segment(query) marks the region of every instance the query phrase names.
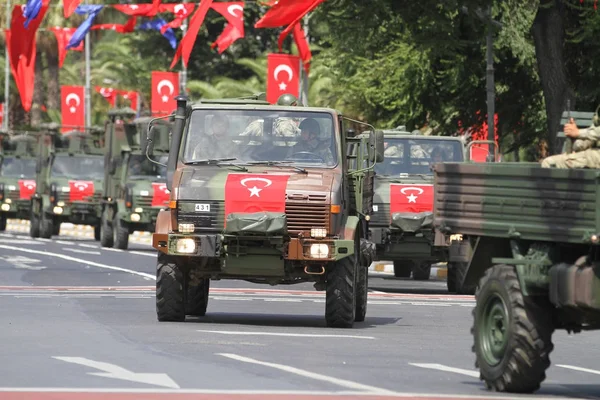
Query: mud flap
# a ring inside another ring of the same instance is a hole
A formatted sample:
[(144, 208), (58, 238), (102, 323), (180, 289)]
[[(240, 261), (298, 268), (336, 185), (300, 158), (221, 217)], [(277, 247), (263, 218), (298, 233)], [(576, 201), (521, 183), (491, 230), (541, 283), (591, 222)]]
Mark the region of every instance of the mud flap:
[(280, 236), (287, 233), (287, 219), (285, 213), (258, 212), (260, 213), (232, 213), (227, 216), (226, 221), (225, 233), (235, 235), (247, 235)]
[(399, 229), (404, 232), (417, 232), (424, 228), (432, 228), (433, 218), (433, 213), (428, 211), (429, 212), (411, 213), (394, 213), (392, 216), (391, 227), (394, 228)]

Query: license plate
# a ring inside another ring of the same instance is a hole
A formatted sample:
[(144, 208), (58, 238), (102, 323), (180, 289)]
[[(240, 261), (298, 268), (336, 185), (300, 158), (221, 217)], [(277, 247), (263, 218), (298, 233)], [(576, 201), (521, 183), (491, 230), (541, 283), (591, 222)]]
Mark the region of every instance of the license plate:
[(195, 204), (195, 211), (200, 212), (210, 212), (210, 204)]

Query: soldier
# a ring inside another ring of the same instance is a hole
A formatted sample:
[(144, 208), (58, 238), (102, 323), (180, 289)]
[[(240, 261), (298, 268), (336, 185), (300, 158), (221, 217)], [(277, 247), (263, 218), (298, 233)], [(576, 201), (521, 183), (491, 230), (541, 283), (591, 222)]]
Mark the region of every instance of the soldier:
[(320, 146), (321, 143), (319, 139), (320, 133), (320, 127), (317, 121), (312, 118), (307, 118), (300, 123), (299, 128), (301, 132), (301, 140), (291, 149), (288, 157), (291, 157), (294, 153), (303, 152), (307, 152), (312, 153), (321, 158), (325, 164), (331, 165), (335, 162), (331, 151), (330, 146)]
[(212, 134), (203, 134), (193, 151), (192, 160), (214, 159), (221, 158), (235, 158), (235, 148), (228, 136), (229, 122), (228, 118), (224, 115), (217, 114), (213, 116), (211, 123)]
[(432, 150), (431, 155), (432, 163), (438, 163), (443, 162), (447, 160), (447, 155), (445, 151), (440, 147), (436, 147)]
[[(300, 132), (296, 123), (292, 118), (279, 118), (275, 120), (274, 129), (274, 136), (287, 137), (294, 137), (298, 136)], [(263, 127), (264, 119), (255, 119), (250, 122), (244, 131), (240, 136), (263, 136)], [(288, 106), (298, 106), (297, 100), (293, 95), (285, 94), (280, 96), (277, 102), (277, 105)], [(275, 144), (285, 146), (293, 146), (294, 142), (275, 142)]]
[(588, 128), (580, 130), (577, 127), (572, 117), (569, 123), (565, 124), (564, 131), (566, 136), (570, 138), (576, 139), (572, 146), (573, 152), (569, 154), (560, 154), (547, 157), (542, 161), (541, 166), (544, 168), (550, 168), (552, 167), (566, 169), (567, 168), (600, 168), (600, 127), (595, 123)]

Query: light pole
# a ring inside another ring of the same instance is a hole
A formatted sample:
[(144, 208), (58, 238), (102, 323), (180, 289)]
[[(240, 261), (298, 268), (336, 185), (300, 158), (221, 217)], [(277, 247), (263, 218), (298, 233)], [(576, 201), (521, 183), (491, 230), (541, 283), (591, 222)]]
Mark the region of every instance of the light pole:
[[(492, 2), (491, 0), (486, 12), (483, 12), (480, 7), (475, 10), (475, 14), (478, 19), (486, 23), (487, 28), (486, 43), (486, 82), (487, 104), (488, 136), (488, 140), (495, 143), (495, 117), (495, 91), (494, 74), (493, 51), (493, 40), (494, 28), (501, 29), (503, 25), (499, 22), (492, 19)], [(486, 161), (494, 162), (494, 144), (489, 144), (488, 160)], [(464, 6), (462, 8), (463, 13), (468, 14), (469, 12), (468, 8)]]

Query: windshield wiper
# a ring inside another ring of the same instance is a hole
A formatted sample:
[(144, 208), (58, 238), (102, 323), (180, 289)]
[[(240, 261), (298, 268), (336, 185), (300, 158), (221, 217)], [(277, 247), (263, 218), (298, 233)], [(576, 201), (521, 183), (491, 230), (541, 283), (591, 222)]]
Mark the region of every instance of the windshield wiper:
[(237, 158), (219, 158), (215, 159), (209, 159), (193, 161), (187, 162), (183, 164), (187, 165), (194, 165), (213, 164), (217, 164), (220, 162), (237, 160)]
[[(254, 162), (249, 162), (246, 164), (251, 165), (260, 165), (275, 166), (279, 166), (282, 164), (289, 164), (293, 162), (291, 161), (252, 161)], [(290, 167), (301, 173), (308, 174), (308, 171), (304, 168), (292, 165), (287, 165)]]

